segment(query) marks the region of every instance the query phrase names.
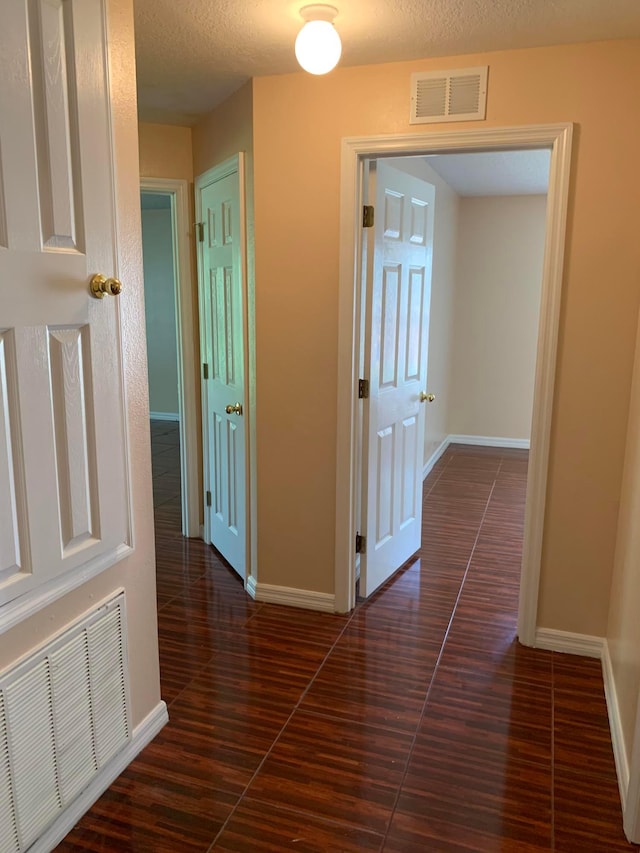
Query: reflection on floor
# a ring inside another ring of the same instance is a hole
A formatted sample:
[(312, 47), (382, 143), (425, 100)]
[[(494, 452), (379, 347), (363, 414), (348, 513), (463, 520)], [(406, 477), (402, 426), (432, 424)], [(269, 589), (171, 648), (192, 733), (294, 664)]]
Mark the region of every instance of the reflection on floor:
[(632, 851), (624, 838), (599, 662), (521, 648), (514, 639), (527, 453), (452, 446), (424, 484), (424, 545), (416, 560), (349, 616), (334, 616), (255, 603), (247, 597), (235, 575), (202, 542), (180, 538), (180, 497), (175, 495), (177, 452), (176, 432), (154, 425), (159, 620), (163, 696), (169, 704), (170, 724), (111, 787), (58, 849), (70, 851), (301, 851), (444, 851)]

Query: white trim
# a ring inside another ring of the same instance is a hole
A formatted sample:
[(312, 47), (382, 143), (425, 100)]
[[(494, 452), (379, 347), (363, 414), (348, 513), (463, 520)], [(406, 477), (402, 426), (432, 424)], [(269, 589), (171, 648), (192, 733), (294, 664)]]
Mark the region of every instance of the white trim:
[(618, 700), (608, 643), (605, 637), (603, 644), (602, 653), (602, 666), (603, 678), (612, 745), (622, 807), (624, 808), (629, 786), (629, 764), (624, 742), (624, 738)]
[(294, 588), (266, 584), (257, 582), (253, 576), (249, 576), (246, 582), (245, 589), (250, 596), (257, 601), (302, 608), (331, 613), (335, 612), (335, 596), (330, 594)]
[(163, 421), (180, 422), (180, 413), (151, 412), (150, 410), (149, 414), (150, 420), (155, 421)]
[(520, 449), (530, 449), (530, 441), (527, 439), (520, 439), (490, 436), (462, 435), (449, 435), (448, 440), (450, 444), (464, 444), (476, 446), (498, 447)]
[(79, 566), (75, 569), (67, 572), (2, 605), (0, 619), (0, 634), (4, 633), (42, 609), (98, 575), (104, 571), (132, 554), (134, 550), (130, 545), (123, 543), (114, 549)]
[(450, 442), (450, 437), (446, 437), (431, 455), (424, 465), (423, 468), (422, 478), (425, 479), (446, 450)]
[(557, 652), (601, 659), (606, 638), (545, 628), (538, 628), (535, 633), (535, 640), (534, 647)]
[(517, 439), (501, 437), (464, 435), (457, 435), (451, 434), (446, 437), (424, 464), (422, 478), (425, 479), (446, 450), (450, 444), (466, 444), (475, 446), (501, 447), (505, 448), (524, 449), (528, 450), (531, 442), (527, 439)]
[(640, 701), (638, 707), (635, 735), (631, 757), (627, 755), (613, 670), (607, 638), (541, 628), (536, 630), (536, 647), (553, 651), (601, 659), (603, 680), (611, 739), (619, 791), (622, 805), (625, 834), (631, 843), (640, 843)]
[(73, 828), (81, 818), (143, 749), (154, 739), (168, 721), (168, 714), (165, 702), (161, 700), (134, 730), (131, 739), (127, 745), (60, 816), (52, 825), (29, 849), (29, 853), (48, 853), (56, 847)]
[(525, 646), (533, 644), (536, 631), (545, 515), (551, 432), (554, 398), (558, 335), (564, 262), (565, 236), (571, 162), (572, 124), (557, 127), (552, 149), (548, 189), (545, 247), (539, 323), (531, 434), (531, 451), (529, 457), (518, 622), (518, 637)]
[[(140, 183), (141, 192), (170, 195), (174, 249), (174, 273), (175, 291), (179, 414), (176, 419), (180, 422), (180, 462), (181, 468), (182, 528), (183, 536), (198, 537), (200, 521), (200, 503), (198, 467), (198, 414), (196, 384), (197, 369), (193, 345), (195, 334), (194, 326), (193, 281), (191, 265), (191, 247), (193, 236), (190, 226), (191, 220), (188, 182), (184, 180), (162, 179), (143, 177)], [(162, 415), (162, 419), (173, 419), (169, 416)]]
[(572, 124), (557, 124), (504, 128), (481, 128), (432, 133), (428, 132), (391, 136), (343, 138), (341, 156), (339, 310), (336, 481), (335, 593), (337, 612), (349, 612), (355, 604), (355, 557), (353, 545), (356, 530), (357, 414), (357, 389), (360, 335), (358, 322), (361, 299), (361, 282), (356, 274), (361, 236), (359, 216), (363, 190), (363, 166), (367, 158), (456, 151), (513, 150), (545, 147), (551, 150), (546, 233), (528, 481), (518, 626), (518, 636), (524, 645), (533, 645), (535, 640), (553, 403), (571, 156)]

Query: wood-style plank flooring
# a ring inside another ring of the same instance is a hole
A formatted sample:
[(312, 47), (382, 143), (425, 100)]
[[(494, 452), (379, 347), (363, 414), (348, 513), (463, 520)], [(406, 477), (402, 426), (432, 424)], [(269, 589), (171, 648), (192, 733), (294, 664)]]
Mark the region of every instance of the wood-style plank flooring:
[(181, 538), (177, 426), (155, 422), (152, 426), (157, 538), (159, 630), (163, 696), (169, 706), (170, 722), (57, 848), (59, 852), (102, 851), (173, 853), (184, 851), (332, 851), (386, 851), (390, 853), (480, 851), (573, 851), (603, 853), (638, 849), (625, 842), (599, 662), (523, 648), (514, 640), (527, 461), (527, 452), (457, 446), (449, 449), (425, 482), (423, 546), (417, 559), (347, 617), (253, 603), (232, 571), (203, 542)]

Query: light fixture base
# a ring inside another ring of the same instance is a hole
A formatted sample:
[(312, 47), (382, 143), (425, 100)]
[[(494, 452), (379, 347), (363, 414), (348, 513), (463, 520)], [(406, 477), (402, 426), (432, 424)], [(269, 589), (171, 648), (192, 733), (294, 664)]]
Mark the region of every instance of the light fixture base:
[(332, 5), (322, 4), (312, 4), (304, 6), (300, 9), (299, 13), (303, 20), (307, 22), (316, 21), (326, 21), (332, 24), (338, 13), (338, 9)]

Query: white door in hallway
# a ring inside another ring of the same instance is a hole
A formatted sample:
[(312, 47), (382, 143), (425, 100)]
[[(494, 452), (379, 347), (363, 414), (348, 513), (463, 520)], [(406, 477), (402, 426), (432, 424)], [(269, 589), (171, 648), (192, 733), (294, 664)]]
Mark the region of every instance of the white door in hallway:
[(245, 358), (244, 301), (245, 258), (244, 215), (240, 176), (242, 161), (240, 155), (199, 177), (196, 184), (196, 202), (201, 231), (199, 247), (199, 292), (201, 347), (203, 366), (203, 427), (205, 507), (205, 540), (214, 545), (242, 578), (246, 580), (247, 546), (246, 430), (245, 421), (247, 403)]
[[(116, 263), (115, 206), (104, 0), (3, 0), (0, 34), (0, 350), (0, 606), (15, 602), (28, 613), (30, 592), (36, 597), (44, 583), (49, 596), (63, 585), (68, 589), (116, 562), (130, 551), (129, 491), (127, 479), (120, 316)], [(89, 282), (98, 273), (107, 295), (100, 299), (91, 294)]]
[(378, 160), (375, 170), (375, 200), (374, 249), (367, 280), (367, 331), (365, 345), (365, 375), (369, 382), (369, 398), (364, 400), (363, 419), (363, 442), (362, 525), (366, 540), (360, 564), (360, 593), (367, 597), (389, 578), (420, 547), (422, 514), (422, 478), (426, 387), (435, 187)]

